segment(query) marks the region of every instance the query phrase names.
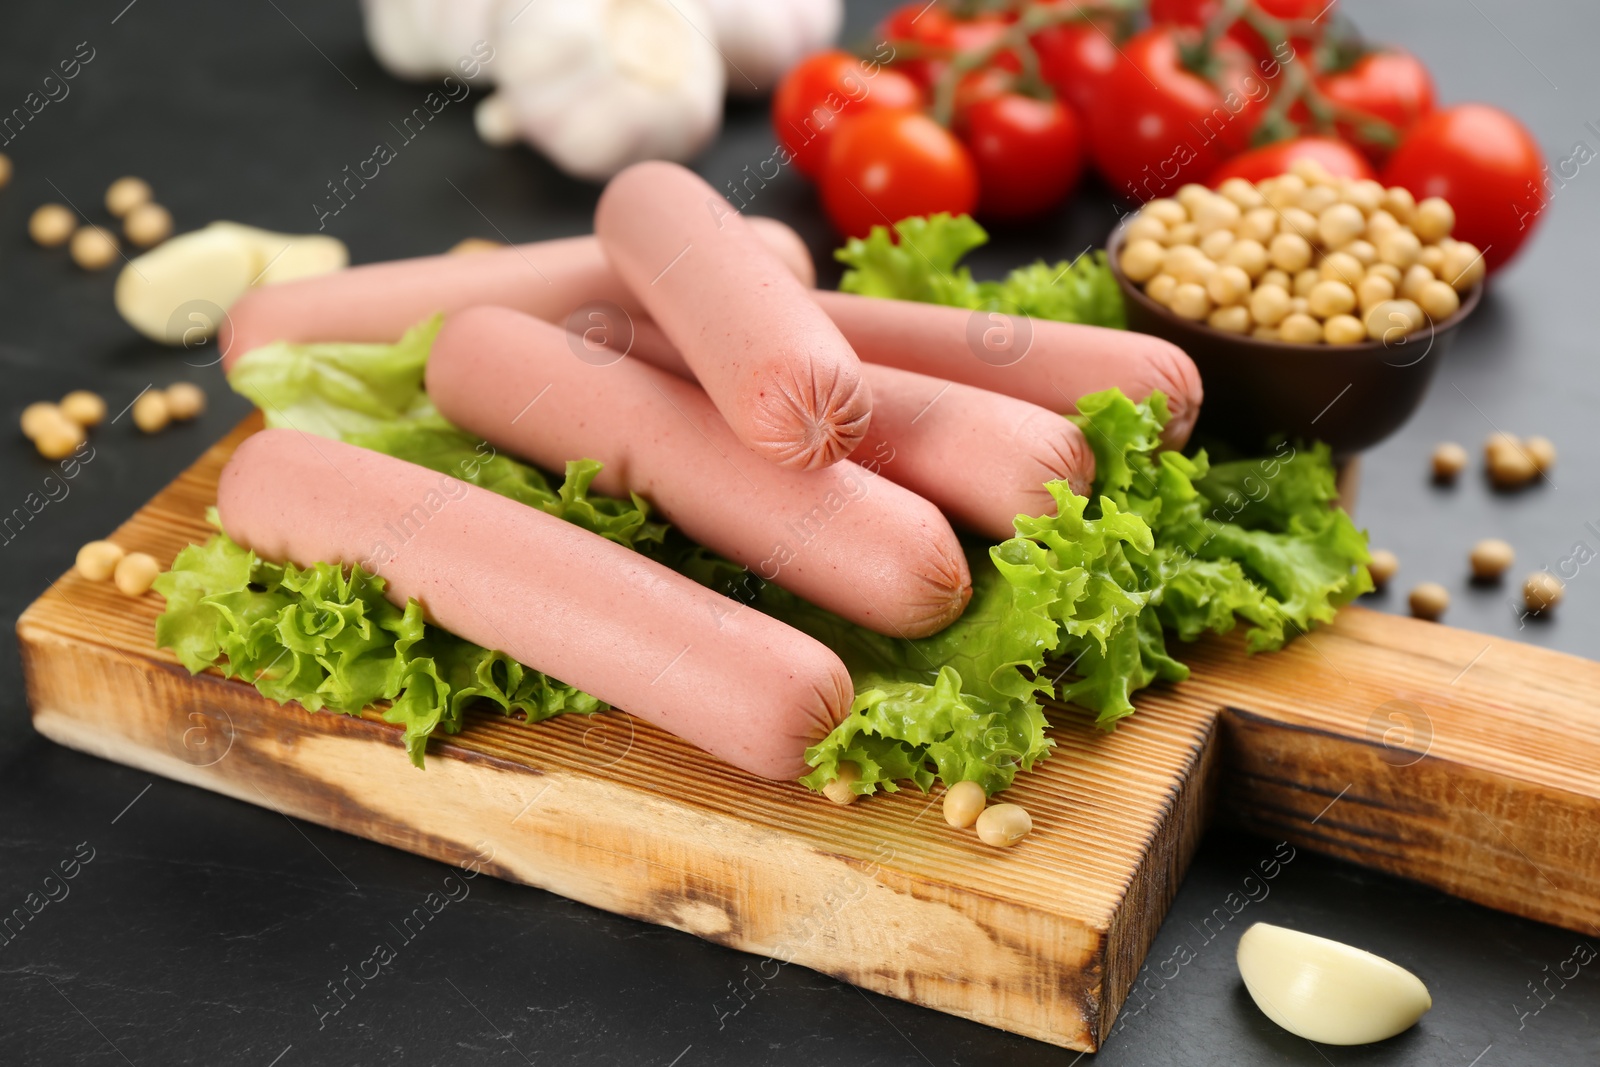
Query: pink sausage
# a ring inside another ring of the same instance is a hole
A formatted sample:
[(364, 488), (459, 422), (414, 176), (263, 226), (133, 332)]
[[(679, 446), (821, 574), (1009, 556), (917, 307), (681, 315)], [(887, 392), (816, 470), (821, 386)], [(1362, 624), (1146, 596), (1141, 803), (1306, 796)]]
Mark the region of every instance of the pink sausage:
[(593, 488), (610, 496), (642, 495), (690, 538), (795, 593), (862, 626), (893, 636), (920, 637), (939, 631), (960, 615), (972, 591), (964, 552), (944, 515), (925, 499), (846, 460), (814, 472), (779, 468), (744, 448), (704, 392), (689, 382), (629, 358), (603, 364), (575, 356), (568, 333), (547, 323), (505, 308), (471, 309), (448, 318), (434, 344), (427, 371), (427, 390), (443, 416), (499, 447), (552, 469), (577, 456), (598, 459), (605, 465)]
[(1094, 477), (1094, 454), (1078, 427), (1056, 412), (1008, 396), (883, 365), (866, 364), (867, 380), (874, 390), (873, 427), (862, 447), (868, 455), (887, 454), (882, 474), (933, 501), (959, 525), (998, 541), (1014, 536), (1016, 515), (1053, 515), (1057, 504), (1043, 485), (1063, 478), (1080, 494), (1087, 493)]
[[(611, 269), (594, 236), (535, 243), (473, 255), (442, 255), (361, 266), (333, 274), (250, 291), (230, 308), (218, 339), (225, 370), (250, 349), (278, 340), (297, 342), (393, 342), (428, 315), (484, 304), (507, 306), (562, 325), (578, 307), (592, 301), (611, 301), (628, 314), (641, 342), (659, 331), (641, 317), (642, 309)], [(1174, 416), (1163, 436), (1175, 448), (1186, 440), (1199, 410), (1203, 390), (1192, 362), (1175, 346), (1143, 334), (1035, 320), (1029, 353), (1010, 366), (994, 366), (977, 360), (967, 334), (975, 312), (819, 290), (812, 293), (863, 358), (1016, 397), (1053, 411), (1070, 411), (1078, 396), (1115, 385), (1138, 399), (1159, 388), (1167, 395)], [(792, 229), (775, 220), (751, 216), (747, 221), (804, 285), (814, 283), (814, 267), (804, 243)], [(602, 317), (580, 316), (575, 327), (615, 326)]]
[[(1055, 412), (1015, 398), (882, 365), (866, 363), (861, 368), (875, 398), (871, 425), (854, 461), (929, 500), (958, 525), (997, 541), (1013, 536), (1016, 515), (1053, 515), (1057, 505), (1043, 484), (1065, 478), (1079, 494), (1087, 493), (1094, 477), (1094, 454), (1079, 428)], [(643, 328), (629, 354), (682, 378), (693, 379), (684, 359), (659, 334)]]
[(1157, 388), (1166, 394), (1173, 417), (1164, 430), (1164, 440), (1174, 448), (1186, 441), (1199, 412), (1203, 393), (1199, 374), (1192, 360), (1178, 346), (1154, 337), (1127, 331), (1042, 320), (1024, 320), (1023, 329), (1031, 329), (1031, 341), (1019, 358), (1005, 348), (988, 347), (995, 339), (1022, 348), (1004, 318), (990, 319), (984, 312), (819, 290), (813, 294), (863, 360), (905, 369), (1015, 397), (1056, 412), (1071, 411), (1080, 396), (1115, 386), (1138, 400)]
[(820, 642), (614, 543), (497, 494), (403, 461), (338, 442), (279, 429), (256, 433), (240, 446), (221, 474), (217, 505), (227, 535), (266, 558), (307, 566), (318, 561), (362, 566), (384, 576), (391, 601), (419, 600), (431, 622), (631, 712), (748, 772), (785, 780), (806, 772), (802, 753), (847, 714), (854, 691), (840, 659)]
[[(251, 290), (229, 307), (217, 339), (225, 370), (251, 349), (280, 340), (298, 343), (337, 341), (391, 343), (428, 316), (485, 304), (512, 307), (548, 321), (564, 324), (575, 310), (588, 303), (610, 302), (637, 319), (642, 306), (615, 274), (593, 235), (520, 245), (474, 254), (439, 255), (365, 265), (327, 275)], [(807, 287), (815, 282), (814, 267), (805, 244), (793, 230), (776, 220), (752, 217), (747, 221), (784, 265)]]
[(740, 441), (766, 460), (785, 467), (814, 470), (844, 458), (856, 448), (867, 428), (871, 403), (856, 354), (806, 288), (721, 195), (681, 165), (656, 161), (636, 164), (613, 178), (599, 199), (594, 228), (614, 269), (694, 370), (695, 376)]

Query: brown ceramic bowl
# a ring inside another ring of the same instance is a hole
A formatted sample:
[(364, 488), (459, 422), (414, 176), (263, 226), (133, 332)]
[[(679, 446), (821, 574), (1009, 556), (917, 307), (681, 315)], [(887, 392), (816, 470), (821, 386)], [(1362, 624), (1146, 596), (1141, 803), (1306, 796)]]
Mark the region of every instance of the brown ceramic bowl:
[(1252, 453), (1280, 438), (1327, 441), (1337, 459), (1371, 447), (1397, 430), (1419, 405), (1457, 326), (1478, 306), (1484, 283), (1480, 282), (1462, 296), (1458, 312), (1409, 336), (1403, 343), (1387, 345), (1374, 341), (1338, 346), (1288, 343), (1229, 333), (1176, 316), (1122, 274), (1119, 261), (1128, 219), (1114, 230), (1107, 244), (1109, 264), (1123, 292), (1129, 329), (1170, 340), (1190, 354), (1201, 374), (1205, 397), (1195, 435), (1200, 440), (1222, 441)]

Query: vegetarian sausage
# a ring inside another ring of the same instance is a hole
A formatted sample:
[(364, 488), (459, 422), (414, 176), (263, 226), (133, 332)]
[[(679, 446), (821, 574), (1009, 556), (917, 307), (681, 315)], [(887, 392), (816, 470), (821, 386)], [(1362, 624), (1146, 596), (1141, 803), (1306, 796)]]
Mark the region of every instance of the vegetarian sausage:
[[(249, 290), (230, 307), (219, 330), (218, 343), (225, 371), (251, 349), (276, 341), (393, 343), (420, 321), (435, 313), (448, 314), (471, 306), (491, 304), (510, 307), (562, 325), (582, 306), (612, 303), (637, 320), (643, 308), (612, 270), (595, 236), (583, 236), (527, 244), (468, 255), (440, 255), (369, 264), (317, 277)], [(749, 217), (748, 224), (805, 287), (814, 284), (814, 266), (805, 245), (794, 231), (777, 220)]]
[[(426, 316), (489, 303), (510, 307), (564, 326), (574, 310), (588, 303), (607, 300), (628, 313), (633, 335), (643, 344), (660, 333), (610, 267), (595, 237), (577, 237), (464, 256), (434, 256), (369, 265), (249, 292), (231, 307), (218, 338), (226, 369), (249, 349), (277, 340), (393, 342)], [(1114, 386), (1137, 398), (1157, 388), (1167, 395), (1173, 417), (1162, 434), (1169, 447), (1185, 443), (1200, 409), (1203, 388), (1193, 363), (1180, 349), (1160, 339), (1123, 331), (1038, 320), (1028, 321), (1025, 353), (1011, 363), (1014, 353), (985, 347), (990, 329), (1015, 342), (1017, 333), (977, 312), (819, 290), (811, 293), (863, 359), (1015, 397), (1054, 411), (1068, 411), (1083, 394)], [(814, 267), (803, 242), (792, 229), (774, 220), (750, 216), (747, 221), (804, 285), (814, 282)], [(615, 327), (600, 311), (576, 326)]]
[(1012, 397), (887, 366), (864, 364), (866, 379), (874, 391), (873, 422), (862, 448), (870, 455), (883, 452), (894, 457), (883, 466), (882, 474), (934, 502), (957, 524), (991, 539), (1004, 540), (1015, 535), (1014, 519), (1019, 513), (1034, 516), (1055, 514), (1056, 503), (1044, 486), (1048, 481), (1065, 480), (1080, 494), (1087, 494), (1094, 477), (1094, 454), (1078, 427), (1058, 413)]
[[(1094, 477), (1094, 455), (1079, 428), (1056, 412), (1008, 396), (878, 364), (864, 363), (861, 370), (875, 397), (872, 423), (857, 455), (863, 464), (938, 506), (955, 524), (997, 541), (1013, 536), (1016, 515), (1053, 515), (1056, 506), (1044, 483), (1063, 478), (1080, 494), (1087, 494)], [(688, 366), (659, 333), (641, 329), (629, 354), (682, 378), (693, 379)]]
[(609, 182), (596, 208), (595, 230), (614, 269), (696, 373), (697, 380), (742, 442), (761, 457), (786, 468), (817, 469), (846, 457), (858, 446), (867, 428), (872, 403), (854, 351), (795, 276), (726, 200), (703, 180), (678, 164), (652, 160), (629, 167)]
[(387, 579), (386, 596), (399, 605), (416, 598), (430, 621), (459, 636), (493, 649), (652, 722), (742, 769), (768, 778), (789, 779), (806, 772), (802, 754), (847, 714), (854, 691), (841, 659), (818, 641), (613, 542), (505, 497), (403, 461), (338, 442), (278, 429), (255, 433), (238, 448), (219, 478), (218, 509), (227, 535), (265, 558), (308, 566), (319, 561), (363, 567)]
[(918, 637), (937, 632), (959, 616), (972, 592), (970, 575), (961, 546), (944, 515), (926, 500), (848, 460), (814, 471), (779, 468), (744, 448), (705, 393), (689, 382), (631, 359), (609, 362), (575, 355), (572, 336), (556, 326), (505, 308), (475, 308), (449, 317), (435, 341), (427, 372), (428, 394), (445, 417), (509, 452), (554, 469), (577, 456), (598, 459), (605, 465), (593, 487), (611, 496), (642, 495), (694, 541), (737, 561), (761, 576), (860, 625), (894, 636)]
[(1199, 412), (1203, 393), (1199, 374), (1192, 360), (1177, 346), (1155, 337), (1121, 330), (1043, 320), (1019, 319), (956, 308), (817, 290), (814, 295), (864, 361), (897, 367), (1011, 396), (1054, 411), (1071, 411), (1080, 396), (1115, 386), (1136, 400), (1159, 388), (1167, 396), (1172, 418), (1163, 432), (1163, 440), (1173, 448), (1186, 441)]

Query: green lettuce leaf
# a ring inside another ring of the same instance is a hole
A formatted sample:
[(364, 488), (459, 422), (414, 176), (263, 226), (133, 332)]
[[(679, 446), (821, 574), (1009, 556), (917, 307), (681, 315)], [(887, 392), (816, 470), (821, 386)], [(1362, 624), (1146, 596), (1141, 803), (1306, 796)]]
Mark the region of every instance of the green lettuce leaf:
[(168, 602), (156, 625), (156, 645), (172, 649), (181, 663), (194, 673), (216, 666), (226, 677), (241, 678), (278, 703), (296, 702), (309, 711), (329, 710), (357, 716), (365, 708), (389, 701), (384, 720), (401, 725), (410, 762), (422, 768), (426, 741), (434, 732), (459, 733), (467, 704), (484, 699), (508, 714), (534, 723), (560, 713), (596, 713), (608, 707), (590, 695), (527, 668), (499, 651), (488, 650), (424, 622), (420, 605), (413, 599), (402, 609), (385, 599), (383, 578), (321, 562), (307, 569), (263, 560), (219, 532), (202, 545), (188, 545), (154, 584)]
[[(794, 600), (781, 594), (761, 605), (840, 651), (858, 686), (854, 714), (806, 755), (814, 771), (803, 780), (817, 789), (836, 778), (840, 761), (856, 763), (855, 791), (867, 793), (906, 778), (923, 787), (952, 773), (979, 781), (992, 793), (1048, 751), (1037, 695), (1044, 690), (1094, 712), (1105, 728), (1134, 711), (1133, 694), (1155, 681), (1182, 681), (1189, 671), (1165, 646), (1168, 631), (1186, 641), (1248, 624), (1250, 649), (1277, 648), (1368, 588), (1365, 539), (1334, 502), (1333, 473), (1326, 448), (1284, 449), (1268, 459), (1216, 468), (1222, 476), (1207, 496), (1208, 457), (1161, 450), (1161, 431), (1170, 416), (1161, 393), (1137, 404), (1115, 389), (1082, 398), (1075, 419), (1097, 453), (1097, 478), (1091, 498), (1076, 496), (1064, 482), (1048, 485), (1058, 507), (1053, 516), (1017, 516), (1015, 537), (990, 550), (988, 561), (973, 556), (974, 598), (965, 615), (943, 633), (917, 641), (899, 641), (868, 633), (809, 606), (797, 614)], [(960, 727), (963, 715), (985, 722), (980, 745)], [(1233, 512), (1218, 512), (1213, 499), (1232, 502)]]
[(941, 633), (922, 639), (891, 638), (859, 627), (769, 584), (762, 588), (756, 606), (834, 648), (850, 671), (856, 694), (850, 715), (823, 740), (805, 752), (813, 771), (801, 780), (817, 790), (836, 778), (840, 762), (854, 762), (858, 775), (852, 787), (858, 793), (898, 790), (898, 781), (907, 779), (926, 790), (936, 777), (949, 784), (970, 778), (992, 793), (1008, 786), (1017, 774), (1045, 755), (1051, 745), (1031, 668), (1041, 660), (1057, 629), (1048, 612), (1048, 596), (1017, 597), (996, 549), (970, 556), (974, 594), (963, 616)]
[(1115, 575), (1126, 589), (1147, 591), (1149, 609), (1105, 646), (1062, 647), (1059, 656), (1081, 655), (1073, 669), (1079, 678), (1061, 688), (1062, 697), (1095, 711), (1102, 726), (1133, 712), (1131, 693), (1155, 680), (1181, 681), (1188, 671), (1165, 650), (1165, 631), (1189, 642), (1205, 632), (1225, 633), (1242, 620), (1248, 625), (1247, 646), (1251, 651), (1276, 649), (1298, 633), (1332, 619), (1337, 609), (1371, 588), (1365, 536), (1334, 503), (1337, 497), (1329, 451), (1324, 445), (1298, 449), (1285, 443), (1269, 457), (1211, 467), (1204, 451), (1192, 457), (1160, 449), (1160, 432), (1170, 416), (1160, 393), (1138, 404), (1114, 389), (1082, 398), (1074, 419), (1096, 454), (1098, 509), (1111, 506), (1144, 519), (1153, 534), (1149, 548), (1128, 546), (1125, 569)]
[(974, 308), (983, 306), (978, 283), (972, 277), (969, 268), (956, 266), (966, 254), (987, 242), (987, 232), (968, 215), (939, 214), (928, 217), (910, 217), (894, 225), (893, 234), (888, 227), (874, 225), (867, 238), (852, 238), (834, 256), (849, 267), (841, 280), (840, 290), (861, 295)]
[(939, 669), (932, 683), (879, 680), (859, 683), (850, 714), (824, 741), (806, 751), (806, 760), (814, 769), (800, 781), (817, 790), (837, 778), (841, 762), (852, 762), (860, 773), (850, 786), (857, 794), (869, 794), (880, 788), (896, 792), (900, 780), (909, 780), (926, 791), (936, 777), (947, 783), (973, 779), (992, 794), (1009, 786), (1018, 770), (1028, 770), (1054, 744), (1044, 736), (1047, 724), (1037, 699), (990, 702), (965, 692), (961, 673), (949, 666)]
[(980, 283), (986, 286), (983, 305), (1034, 318), (1122, 329), (1126, 327), (1125, 309), (1121, 292), (1109, 268), (1104, 250), (1094, 250), (1073, 260), (1047, 264), (1042, 260), (1014, 270), (998, 283)]
[(803, 781), (817, 789), (836, 778), (842, 760), (856, 764), (855, 792), (867, 794), (907, 777), (925, 790), (936, 777), (948, 785), (963, 780), (977, 780), (990, 794), (1010, 785), (1017, 771), (1029, 769), (1051, 747), (1038, 695), (1051, 687), (1043, 674), (1047, 655), (1067, 647), (1111, 649), (1125, 620), (1138, 617), (1147, 597), (1124, 588), (1115, 577), (1128, 568), (1122, 553), (1127, 546), (1149, 547), (1151, 535), (1143, 521), (1105, 500), (1100, 518), (1085, 518), (1088, 501), (1060, 481), (1047, 484), (1060, 509), (1054, 517), (1016, 519), (1017, 536), (969, 558), (974, 594), (963, 616), (942, 632), (923, 639), (895, 639), (872, 633), (770, 587), (759, 606), (836, 649), (850, 670), (857, 692), (850, 717), (805, 755), (813, 770)]
[(390, 430), (408, 424), (447, 426), (423, 391), (423, 374), (432, 343), (443, 321), (440, 315), (410, 329), (397, 344), (318, 343), (314, 344), (271, 343), (243, 354), (228, 373), (229, 385), (262, 410), (268, 427), (285, 427), (339, 440), (363, 432)]
[(834, 255), (848, 266), (840, 285), (841, 290), (868, 296), (933, 303), (973, 309), (982, 308), (1058, 321), (1122, 328), (1127, 324), (1120, 291), (1101, 251), (1051, 265), (1041, 261), (1016, 269), (999, 281), (978, 281), (958, 262), (969, 252), (987, 242), (987, 233), (969, 216), (938, 215), (909, 217), (889, 227), (875, 226), (866, 238), (852, 238)]

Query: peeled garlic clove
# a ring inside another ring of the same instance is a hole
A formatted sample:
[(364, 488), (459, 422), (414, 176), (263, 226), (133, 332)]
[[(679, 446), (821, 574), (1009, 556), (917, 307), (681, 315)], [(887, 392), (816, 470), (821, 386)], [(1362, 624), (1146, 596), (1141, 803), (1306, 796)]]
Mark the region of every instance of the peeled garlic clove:
[(1264, 923), (1256, 923), (1242, 935), (1236, 955), (1239, 971), (1256, 1005), (1276, 1024), (1297, 1035), (1322, 1044), (1351, 1045), (1382, 1041), (1413, 1026), (1432, 1006), (1431, 995), (1417, 976), (1384, 958), (1336, 941)]
[(161, 343), (191, 346), (213, 336), (229, 306), (250, 287), (273, 284), (344, 269), (348, 262), (348, 251), (341, 241), (324, 234), (289, 235), (224, 221), (173, 238), (127, 264), (117, 280), (113, 301), (125, 320), (146, 336)]
[(259, 265), (251, 284), (263, 286), (334, 272), (348, 266), (348, 249), (341, 240), (325, 234), (285, 234), (220, 220), (209, 225), (206, 229), (234, 234), (251, 247)]
[(114, 304), (123, 318), (143, 335), (160, 343), (193, 345), (213, 335), (225, 310), (247, 289), (259, 270), (254, 249), (237, 235), (208, 228), (172, 238), (128, 263), (119, 274), (114, 292)]

